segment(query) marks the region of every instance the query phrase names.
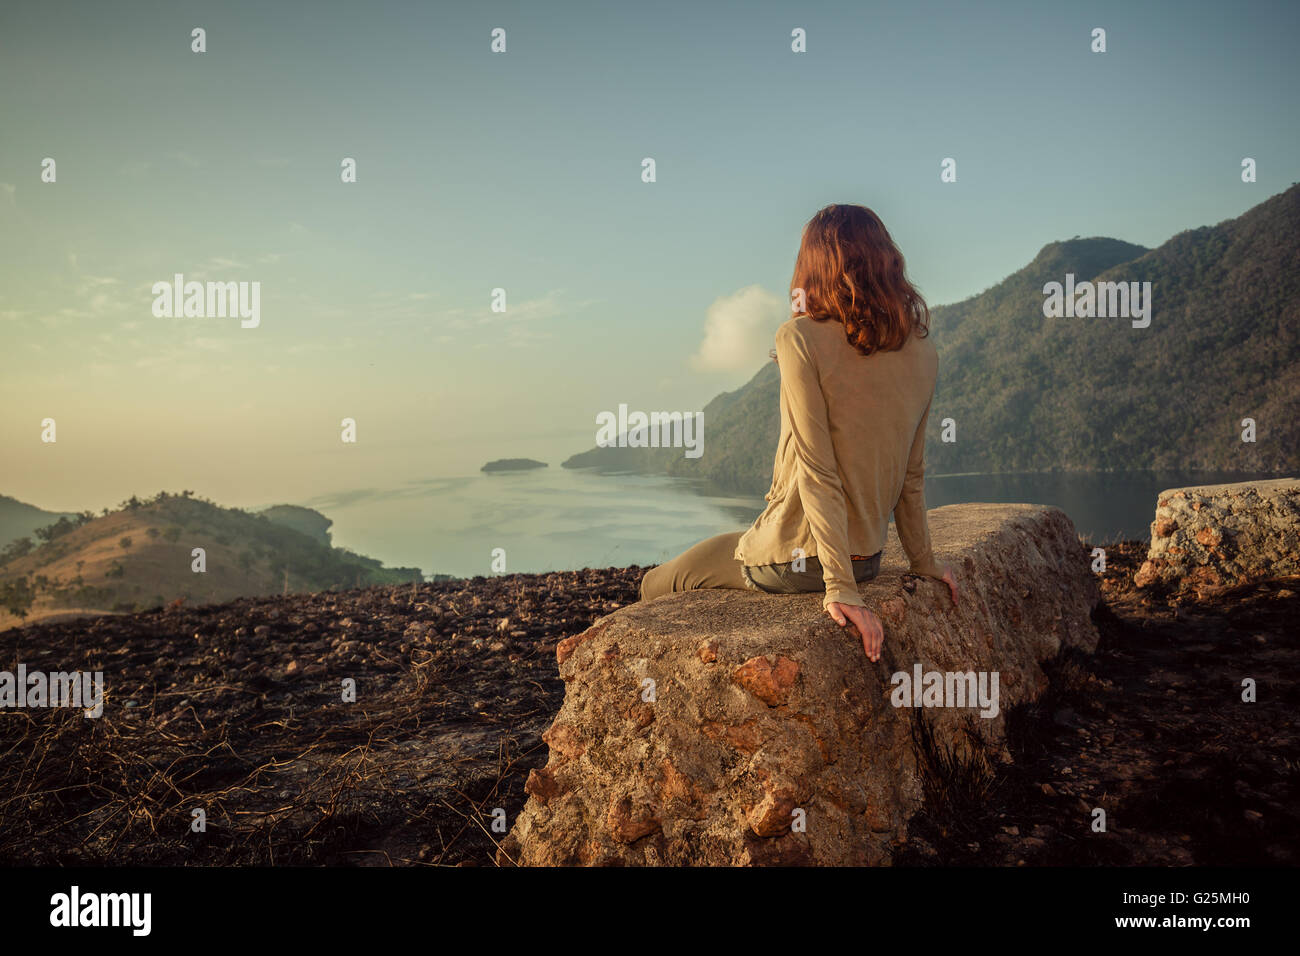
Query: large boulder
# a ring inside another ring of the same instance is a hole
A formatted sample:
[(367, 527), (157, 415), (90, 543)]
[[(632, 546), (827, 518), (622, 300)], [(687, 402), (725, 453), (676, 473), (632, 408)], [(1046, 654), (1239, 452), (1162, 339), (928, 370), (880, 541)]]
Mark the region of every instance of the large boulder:
[[(918, 720), (923, 719), (935, 747), (962, 760), (977, 752), (1007, 756), (1003, 724), (1009, 708), (1035, 698), (1047, 684), (1039, 664), (1068, 646), (1093, 651), (1098, 637), (1089, 615), (1099, 599), (1098, 585), (1071, 521), (1060, 510), (1030, 505), (964, 504), (938, 508), (928, 513), (936, 558), (954, 568), (961, 590), (961, 605), (953, 610), (944, 584), (911, 576), (892, 530), (879, 577), (862, 586), (862, 594), (884, 623), (886, 639), (879, 663), (868, 662), (857, 636), (836, 626), (821, 609), (822, 595), (767, 595), (744, 590), (699, 590), (632, 605), (602, 619), (556, 648), (567, 695), (548, 733), (549, 762), (527, 778), (528, 803), (502, 845), (499, 860), (527, 865), (639, 865), (886, 864), (923, 797), (918, 765)], [(907, 706), (894, 706), (905, 691), (893, 674), (915, 675), (928, 673), (986, 675), (985, 690), (997, 690), (996, 706), (912, 707), (939, 699), (907, 696)]]
[(1166, 490), (1159, 494), (1148, 557), (1134, 577), (1135, 585), (1208, 596), (1249, 582), (1300, 574), (1300, 481), (1293, 478)]

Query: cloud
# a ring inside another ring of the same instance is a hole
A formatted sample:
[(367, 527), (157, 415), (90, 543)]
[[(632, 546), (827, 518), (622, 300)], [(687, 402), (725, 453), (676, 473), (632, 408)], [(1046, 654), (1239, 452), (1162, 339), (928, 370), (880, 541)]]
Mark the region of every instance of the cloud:
[(4, 182), (0, 182), (0, 199), (4, 204), (13, 205), (16, 189), (16, 185)]
[(757, 285), (751, 285), (726, 296), (719, 297), (708, 307), (704, 325), (704, 338), (697, 352), (690, 360), (693, 367), (701, 371), (723, 371), (752, 370), (768, 358), (776, 328), (790, 315), (789, 305), (785, 299)]
[[(564, 314), (574, 312), (593, 304), (593, 300), (576, 300), (566, 303), (561, 300), (565, 290), (556, 289), (536, 298), (516, 302), (511, 300), (507, 294), (506, 310), (503, 314), (487, 310), (487, 314), (479, 313), (478, 324), (498, 324), (503, 320), (513, 322), (531, 322), (550, 318)], [(453, 309), (446, 312), (446, 316), (455, 316), (465, 310)]]
[(247, 270), (249, 267), (247, 263), (239, 259), (223, 256), (214, 256), (184, 272), (188, 279), (192, 275), (198, 277), (205, 277), (215, 273), (225, 273), (237, 270)]
[[(114, 277), (82, 274), (76, 277), (71, 293), (71, 303), (56, 310), (54, 314), (48, 314), (40, 317), (41, 321), (52, 327), (63, 325), (70, 321), (92, 320), (129, 311), (135, 303), (121, 291), (122, 281)], [(69, 253), (70, 259), (75, 258), (75, 254)]]
[(89, 275), (85, 274), (80, 277), (79, 280), (83, 294), (105, 286), (110, 286), (120, 284), (120, 280), (114, 277)]

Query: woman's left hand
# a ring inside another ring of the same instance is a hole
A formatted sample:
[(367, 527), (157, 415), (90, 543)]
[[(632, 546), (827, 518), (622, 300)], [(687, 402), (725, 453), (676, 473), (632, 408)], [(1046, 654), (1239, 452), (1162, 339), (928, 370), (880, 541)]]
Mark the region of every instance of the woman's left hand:
[(841, 626), (845, 626), (850, 620), (861, 637), (864, 649), (869, 660), (873, 662), (878, 661), (883, 642), (883, 628), (878, 618), (866, 607), (830, 602), (825, 611)]

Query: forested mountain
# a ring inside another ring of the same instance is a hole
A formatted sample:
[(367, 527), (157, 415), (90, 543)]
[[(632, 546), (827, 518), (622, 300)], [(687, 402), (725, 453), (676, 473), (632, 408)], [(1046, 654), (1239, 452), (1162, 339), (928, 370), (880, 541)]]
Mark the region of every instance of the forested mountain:
[[(1294, 186), (1235, 219), (1181, 233), (1152, 250), (1109, 238), (1078, 239), (1047, 244), (1028, 266), (971, 299), (932, 309), (932, 328), (940, 358), (939, 380), (929, 426), (926, 466), (931, 473), (1199, 469), (1284, 472), (1300, 470), (1300, 187)], [(706, 477), (737, 491), (761, 494), (768, 489), (779, 426), (777, 368), (770, 362), (742, 389), (716, 397), (705, 409), (703, 456), (687, 460), (679, 449), (594, 449), (565, 461), (565, 467), (588, 466)], [(1043, 317), (1045, 283), (1064, 283), (1069, 272), (1076, 282), (1151, 282), (1152, 313), (1149, 327), (1136, 329), (1128, 318)], [(954, 421), (956, 442), (940, 442), (941, 421)], [(1255, 420), (1256, 443), (1241, 441), (1244, 418)]]

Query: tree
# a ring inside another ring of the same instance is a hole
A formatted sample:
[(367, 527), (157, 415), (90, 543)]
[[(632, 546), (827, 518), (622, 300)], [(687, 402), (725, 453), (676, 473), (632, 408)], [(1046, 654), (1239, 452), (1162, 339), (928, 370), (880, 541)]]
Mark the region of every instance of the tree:
[(31, 539), (27, 537), (23, 537), (12, 541), (0, 554), (0, 564), (24, 556), (33, 550), (34, 544)]
[(0, 604), (5, 610), (21, 619), (25, 619), (31, 608), (35, 595), (25, 576), (10, 581), (0, 582)]

